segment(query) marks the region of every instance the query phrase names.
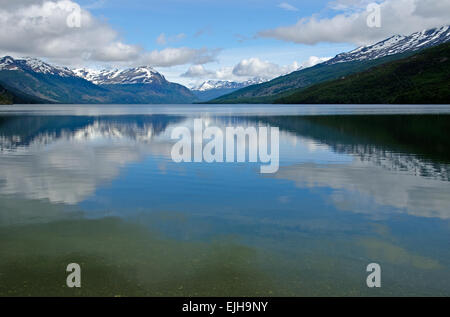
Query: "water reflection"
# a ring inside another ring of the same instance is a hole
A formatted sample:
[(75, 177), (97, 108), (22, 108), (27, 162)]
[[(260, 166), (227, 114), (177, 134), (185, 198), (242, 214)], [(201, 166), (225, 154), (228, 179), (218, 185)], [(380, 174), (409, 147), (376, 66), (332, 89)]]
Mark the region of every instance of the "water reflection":
[[(391, 172), (380, 166), (373, 165), (369, 162), (356, 159), (349, 165), (332, 165), (322, 166), (315, 164), (306, 164), (281, 168), (276, 177), (294, 181), (300, 188), (315, 188), (320, 187), (333, 189), (329, 196), (337, 208), (379, 217), (394, 212), (399, 212), (421, 217), (436, 217), (444, 219), (450, 219), (450, 183), (446, 181), (424, 178), (406, 172)], [(387, 210), (381, 207), (386, 206), (396, 208)]]
[[(396, 211), (424, 217), (439, 217), (445, 219), (450, 217), (450, 169), (448, 164), (441, 160), (447, 158), (448, 153), (441, 150), (440, 160), (429, 159), (420, 153), (398, 151), (392, 144), (392, 139), (385, 136), (388, 132), (383, 131), (384, 136), (391, 143), (371, 143), (367, 129), (360, 123), (366, 118), (356, 117), (293, 117), (283, 118), (221, 117), (203, 116), (207, 124), (221, 126), (249, 126), (281, 123), (281, 168), (274, 178), (293, 180), (297, 186), (308, 188), (323, 187), (333, 189), (330, 197), (339, 209), (368, 213), (377, 213), (377, 205), (394, 207)], [(143, 162), (149, 157), (158, 157), (159, 172), (166, 172), (167, 168), (177, 169), (170, 160), (170, 152), (173, 142), (170, 138), (170, 131), (175, 125), (192, 126), (193, 118), (174, 116), (157, 115), (155, 116), (55, 117), (48, 116), (2, 117), (0, 129), (0, 164), (4, 167), (0, 171), (0, 193), (5, 194), (21, 194), (30, 199), (47, 199), (52, 203), (78, 204), (93, 195), (98, 187), (105, 186), (120, 176), (121, 169), (133, 163)], [(413, 142), (402, 142), (402, 148), (417, 144), (414, 134), (409, 136)], [(396, 124), (397, 118), (392, 116), (390, 122), (383, 118), (383, 125)], [(438, 124), (445, 124), (449, 119), (440, 117), (433, 118)], [(429, 127), (431, 117), (423, 117)], [(352, 133), (342, 133), (342, 125)], [(447, 148), (446, 143), (434, 147)], [(433, 134), (433, 129), (421, 131)], [(405, 130), (411, 124), (406, 121)], [(434, 138), (433, 143), (442, 142)], [(374, 130), (381, 128), (375, 124)], [(281, 201), (288, 199), (282, 195)], [(414, 122), (418, 117), (411, 117)]]
[[(0, 278), (0, 294), (8, 294), (13, 284), (37, 275), (49, 280), (58, 275), (58, 265), (74, 258), (82, 259), (93, 270), (89, 272), (93, 285), (81, 295), (235, 295), (372, 295), (365, 286), (364, 266), (374, 260), (388, 267), (385, 278), (388, 286), (374, 295), (407, 294), (450, 294), (448, 237), (450, 213), (450, 142), (443, 132), (450, 124), (450, 116), (417, 115), (411, 116), (233, 116), (194, 112), (181, 115), (58, 115), (0, 115), (0, 241), (5, 244), (0, 253)], [(280, 170), (275, 175), (260, 175), (258, 164), (218, 163), (175, 164), (171, 159), (170, 152), (174, 141), (170, 139), (171, 130), (178, 125), (192, 127), (194, 117), (215, 126), (280, 126)], [(20, 288), (12, 295), (39, 294), (39, 287)], [(52, 281), (45, 294), (68, 295)], [(41, 264), (34, 271), (27, 263)]]
[(178, 122), (177, 118), (161, 117), (157, 116), (142, 118), (80, 118), (16, 117), (5, 119), (1, 127), (0, 148), (0, 164), (4, 167), (0, 171), (0, 186), (2, 194), (21, 194), (30, 199), (46, 199), (55, 203), (77, 204), (93, 194), (98, 186), (104, 185), (118, 177), (121, 168), (133, 162), (137, 162), (150, 155), (168, 154), (170, 151), (169, 144), (152, 140), (165, 130), (169, 122)]

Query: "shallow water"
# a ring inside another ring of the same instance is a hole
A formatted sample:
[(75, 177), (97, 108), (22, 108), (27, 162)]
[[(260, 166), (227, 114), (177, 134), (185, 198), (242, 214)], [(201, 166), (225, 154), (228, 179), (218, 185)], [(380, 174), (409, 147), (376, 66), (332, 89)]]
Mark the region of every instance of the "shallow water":
[[(399, 295), (450, 295), (450, 181), (449, 106), (223, 106), (12, 106), (0, 108), (0, 295), (171, 296), (255, 296), (351, 295), (362, 296)], [(170, 153), (175, 141), (170, 138), (172, 129), (179, 126), (192, 127), (195, 118), (201, 118), (211, 126), (264, 126), (280, 128), (280, 170), (274, 174), (261, 174), (257, 163), (173, 163)], [(72, 261), (82, 266), (82, 288), (67, 289), (65, 267)], [(382, 267), (382, 288), (371, 289), (366, 286), (366, 266), (374, 261)]]

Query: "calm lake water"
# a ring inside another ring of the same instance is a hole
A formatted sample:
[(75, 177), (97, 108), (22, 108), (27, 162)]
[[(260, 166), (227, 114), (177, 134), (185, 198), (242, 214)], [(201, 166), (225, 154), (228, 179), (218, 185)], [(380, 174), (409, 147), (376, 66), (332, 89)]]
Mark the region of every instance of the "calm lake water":
[[(450, 106), (200, 106), (33, 106), (0, 107), (0, 296), (47, 295), (66, 296), (318, 296), (331, 295), (355, 296), (428, 295), (450, 296)], [(280, 170), (274, 174), (260, 174), (260, 163), (173, 163), (170, 153), (175, 140), (171, 140), (171, 131), (178, 126), (191, 127), (198, 117), (211, 126), (280, 127)], [(82, 269), (82, 288), (70, 290), (66, 285), (66, 265), (79, 262)], [(370, 289), (366, 286), (367, 264), (380, 263), (382, 271), (382, 288)]]

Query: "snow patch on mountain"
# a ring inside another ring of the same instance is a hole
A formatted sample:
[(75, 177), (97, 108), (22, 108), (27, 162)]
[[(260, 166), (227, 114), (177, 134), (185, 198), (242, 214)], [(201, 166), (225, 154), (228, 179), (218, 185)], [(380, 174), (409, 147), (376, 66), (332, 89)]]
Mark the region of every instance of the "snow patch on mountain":
[(239, 89), (244, 88), (251, 85), (258, 84), (262, 83), (267, 81), (267, 80), (260, 78), (255, 78), (242, 82), (237, 82), (217, 80), (208, 80), (197, 86), (193, 86), (191, 90), (196, 91), (207, 91), (215, 89)]
[(372, 45), (360, 47), (347, 53), (339, 54), (334, 58), (325, 63), (327, 64), (332, 64), (355, 61), (373, 60), (387, 56), (408, 52), (415, 51), (445, 43), (450, 41), (450, 27), (448, 26), (441, 27), (414, 33), (408, 36), (395, 35), (387, 39)]
[(78, 76), (98, 85), (130, 84), (142, 84), (161, 83), (166, 82), (166, 80), (163, 75), (162, 75), (151, 67), (147, 66), (140, 67), (121, 70), (116, 69), (112, 70), (95, 70), (83, 68), (74, 70), (74, 73)]
[(74, 77), (75, 75), (69, 68), (63, 67), (53, 66), (41, 60), (34, 58), (28, 57), (19, 59), (15, 59), (10, 56), (6, 56), (0, 59), (0, 70), (4, 70), (17, 71), (21, 70), (24, 71), (30, 71), (45, 74), (58, 76), (65, 77)]

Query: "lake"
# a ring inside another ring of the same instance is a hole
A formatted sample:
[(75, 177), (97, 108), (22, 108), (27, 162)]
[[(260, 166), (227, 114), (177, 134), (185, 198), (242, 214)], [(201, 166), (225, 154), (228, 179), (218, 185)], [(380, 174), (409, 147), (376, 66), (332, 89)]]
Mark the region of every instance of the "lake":
[[(167, 105), (141, 106), (16, 105), (0, 107), (0, 296), (384, 296), (450, 296), (450, 106), (387, 106)], [(261, 174), (258, 163), (174, 163), (170, 152), (176, 142), (170, 133), (179, 126), (192, 127), (194, 120), (201, 118), (207, 125), (221, 127), (279, 127), (279, 170), (273, 174)], [(66, 266), (78, 262), (82, 271), (82, 288), (68, 288)], [(378, 263), (381, 268), (381, 288), (369, 288), (366, 283), (369, 263)]]

